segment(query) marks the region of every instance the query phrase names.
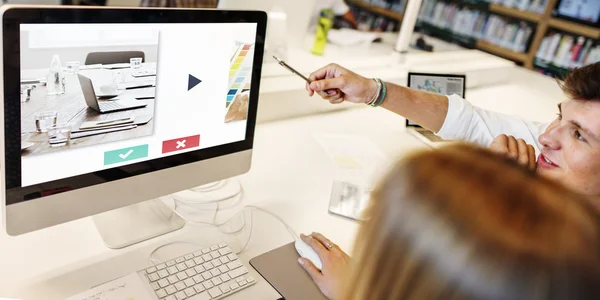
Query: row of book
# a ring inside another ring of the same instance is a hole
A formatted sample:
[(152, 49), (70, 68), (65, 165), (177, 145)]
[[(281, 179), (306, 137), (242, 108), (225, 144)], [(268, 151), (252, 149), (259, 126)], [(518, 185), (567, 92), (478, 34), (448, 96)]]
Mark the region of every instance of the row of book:
[(540, 14), (543, 14), (548, 4), (549, 0), (479, 0), (486, 2), (495, 4), (499, 4), (504, 6), (517, 9), (523, 11), (528, 11)]
[(501, 47), (509, 49), (516, 52), (525, 52), (530, 39), (534, 31), (533, 26), (523, 21), (515, 21), (508, 18), (478, 10), (465, 7), (455, 3), (448, 3), (436, 0), (424, 0), (419, 13), (418, 20), (436, 27), (448, 30), (455, 34), (464, 36), (479, 40), (482, 39)]
[(536, 54), (536, 65), (545, 65), (550, 64), (557, 67), (565, 69), (571, 69), (600, 61), (600, 46), (596, 40), (579, 36), (579, 37), (555, 31), (550, 31), (543, 39)]
[(397, 32), (401, 24), (396, 20), (370, 12), (370, 11), (357, 7), (352, 7), (351, 9), (358, 23), (358, 29), (362, 31), (392, 32)]
[(363, 0), (364, 2), (372, 5), (390, 10), (394, 12), (402, 13), (403, 12), (406, 5), (407, 0)]

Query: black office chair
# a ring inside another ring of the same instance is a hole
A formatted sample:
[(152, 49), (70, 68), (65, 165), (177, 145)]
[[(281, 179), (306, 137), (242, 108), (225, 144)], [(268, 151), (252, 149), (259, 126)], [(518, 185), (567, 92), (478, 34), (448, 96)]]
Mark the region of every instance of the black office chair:
[(102, 64), (130, 63), (130, 58), (141, 57), (143, 62), (145, 62), (145, 53), (142, 51), (114, 51), (112, 52), (90, 52), (87, 56), (85, 61), (85, 65)]

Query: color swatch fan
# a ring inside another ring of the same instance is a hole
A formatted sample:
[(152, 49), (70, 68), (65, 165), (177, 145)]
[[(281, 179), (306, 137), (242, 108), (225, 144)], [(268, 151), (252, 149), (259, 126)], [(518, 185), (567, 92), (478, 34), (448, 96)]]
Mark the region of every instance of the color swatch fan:
[(231, 66), (229, 74), (229, 88), (226, 100), (226, 108), (230, 105), (237, 95), (250, 89), (250, 85), (252, 70), (252, 60), (254, 56), (254, 44), (242, 44), (237, 47), (231, 59)]

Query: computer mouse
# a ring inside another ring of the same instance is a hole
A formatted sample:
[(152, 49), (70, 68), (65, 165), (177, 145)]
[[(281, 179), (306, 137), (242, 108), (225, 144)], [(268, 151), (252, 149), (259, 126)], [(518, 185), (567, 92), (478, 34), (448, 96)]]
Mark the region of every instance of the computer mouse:
[(320, 271), (322, 267), (322, 263), (319, 257), (315, 251), (307, 244), (299, 238), (295, 240), (295, 247), (299, 255), (304, 258), (307, 259), (312, 262), (315, 267)]

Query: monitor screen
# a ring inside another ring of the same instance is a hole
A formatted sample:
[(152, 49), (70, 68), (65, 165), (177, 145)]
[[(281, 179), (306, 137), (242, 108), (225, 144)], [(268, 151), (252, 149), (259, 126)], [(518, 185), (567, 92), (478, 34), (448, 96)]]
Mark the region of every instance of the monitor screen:
[[(465, 77), (461, 75), (448, 75), (426, 74), (409, 74), (408, 87), (419, 90), (434, 93), (445, 95), (450, 95), (455, 94), (464, 98), (465, 84)], [(418, 125), (415, 123), (407, 120), (407, 124), (412, 125)]]
[(558, 3), (556, 10), (557, 15), (585, 22), (586, 23), (595, 24), (599, 22), (600, 16), (600, 1), (594, 0), (563, 0)]
[[(71, 19), (56, 12), (56, 18), (70, 19), (64, 23), (44, 19), (54, 17), (49, 14), (44, 16), (26, 15), (35, 21), (17, 24), (19, 30), (9, 30), (4, 37), (4, 60), (19, 62), (5, 65), (5, 74), (15, 68), (14, 74), (20, 71), (21, 102), (19, 107), (8, 100), (18, 85), (16, 78), (5, 78), (5, 147), (7, 204), (45, 196), (57, 191), (71, 190), (178, 166), (252, 148), (254, 132), (263, 41), (257, 34), (264, 29), (255, 22), (247, 21), (257, 16), (233, 12), (206, 14), (209, 18), (199, 20), (193, 12), (163, 12), (150, 23), (148, 19), (129, 22), (119, 18), (120, 11), (104, 18), (116, 21), (98, 24), (90, 17), (81, 22), (73, 22), (89, 12), (75, 12)], [(21, 149), (18, 153), (15, 136), (19, 127)], [(182, 23), (157, 22), (178, 17)], [(19, 47), (7, 47), (7, 41), (17, 41)], [(123, 11), (123, 16), (131, 17), (131, 13)]]

